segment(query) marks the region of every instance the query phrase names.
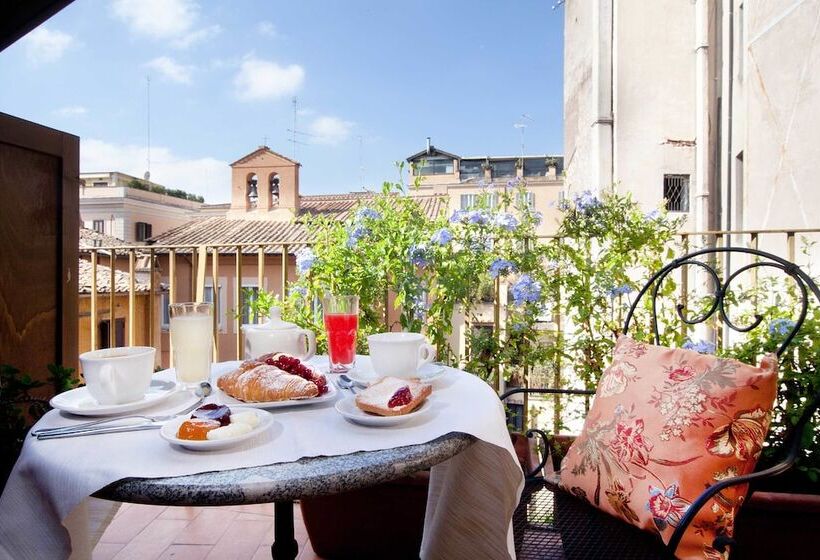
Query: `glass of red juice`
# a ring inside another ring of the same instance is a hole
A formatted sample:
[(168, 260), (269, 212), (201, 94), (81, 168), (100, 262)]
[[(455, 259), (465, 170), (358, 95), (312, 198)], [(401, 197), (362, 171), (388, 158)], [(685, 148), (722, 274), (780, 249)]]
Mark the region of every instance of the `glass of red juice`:
[(358, 328), (358, 311), (359, 297), (354, 295), (326, 295), (323, 299), (323, 305), (324, 323), (327, 335), (329, 360), (331, 373), (344, 373), (352, 370), (355, 365), (357, 328)]

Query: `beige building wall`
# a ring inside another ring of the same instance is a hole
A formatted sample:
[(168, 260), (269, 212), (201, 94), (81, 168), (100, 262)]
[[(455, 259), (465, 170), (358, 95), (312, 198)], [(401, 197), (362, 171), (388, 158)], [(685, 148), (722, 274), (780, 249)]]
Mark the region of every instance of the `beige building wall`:
[[(254, 152), (232, 164), (231, 206), (226, 216), (230, 218), (261, 219), (279, 221), (288, 221), (294, 217), (299, 207), (299, 163), (278, 154), (265, 147), (261, 147)], [(249, 181), (256, 176), (258, 200), (254, 208), (247, 197)], [(279, 194), (278, 199), (271, 195), (271, 182), (274, 177), (279, 178)]]
[[(647, 211), (662, 203), (663, 174), (690, 174), (689, 215), (683, 229), (691, 231), (705, 228), (740, 230), (813, 228), (820, 225), (820, 193), (813, 184), (820, 171), (820, 160), (814, 156), (820, 122), (820, 50), (814, 48), (815, 24), (820, 16), (820, 3), (813, 1), (794, 2), (723, 0), (653, 0), (604, 0), (593, 2), (570, 0), (565, 3), (565, 144), (567, 189), (602, 188), (614, 181), (620, 190), (632, 192)], [(733, 242), (749, 242), (738, 236)]]
[(84, 226), (92, 230), (94, 220), (104, 220), (105, 233), (131, 243), (136, 242), (136, 222), (144, 222), (152, 225), (152, 235), (157, 235), (190, 221), (191, 214), (199, 209), (201, 203), (123, 186), (99, 187), (88, 186), (80, 188), (80, 208), (81, 220)]

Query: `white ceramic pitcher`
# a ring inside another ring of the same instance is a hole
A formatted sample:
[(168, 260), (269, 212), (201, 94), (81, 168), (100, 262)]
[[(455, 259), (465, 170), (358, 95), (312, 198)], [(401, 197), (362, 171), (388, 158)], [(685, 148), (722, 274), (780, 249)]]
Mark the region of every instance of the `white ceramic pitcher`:
[(281, 320), (281, 309), (277, 307), (271, 307), (268, 321), (262, 324), (245, 324), (241, 326), (245, 336), (244, 351), (244, 359), (252, 359), (270, 353), (286, 353), (302, 360), (309, 360), (316, 352), (316, 338), (314, 333), (309, 330), (300, 328), (295, 324)]

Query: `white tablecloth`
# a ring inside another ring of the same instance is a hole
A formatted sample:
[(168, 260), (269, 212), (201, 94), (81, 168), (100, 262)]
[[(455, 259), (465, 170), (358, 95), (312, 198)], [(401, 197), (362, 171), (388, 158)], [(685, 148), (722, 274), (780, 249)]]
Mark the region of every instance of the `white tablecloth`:
[[(274, 410), (275, 424), (267, 433), (228, 450), (212, 452), (191, 452), (172, 446), (162, 439), (157, 430), (42, 441), (29, 437), (0, 499), (0, 558), (19, 560), (69, 557), (85, 558), (114, 512), (98, 506), (111, 503), (87, 498), (110, 483), (126, 477), (166, 477), (292, 461), (305, 457), (336, 455), (423, 443), (451, 432), (464, 432), (480, 440), (461, 454), (432, 469), (422, 553), (423, 558), (495, 558), (514, 557), (510, 519), (523, 487), (523, 476), (508, 435), (503, 407), (492, 389), (473, 375), (449, 368), (446, 376), (435, 382), (431, 411), (426, 416), (392, 428), (369, 428), (348, 423), (334, 409), (333, 402)], [(148, 413), (179, 410), (190, 397), (180, 393)], [(52, 410), (36, 426), (47, 427), (78, 422)], [(169, 380), (169, 371), (157, 375)]]

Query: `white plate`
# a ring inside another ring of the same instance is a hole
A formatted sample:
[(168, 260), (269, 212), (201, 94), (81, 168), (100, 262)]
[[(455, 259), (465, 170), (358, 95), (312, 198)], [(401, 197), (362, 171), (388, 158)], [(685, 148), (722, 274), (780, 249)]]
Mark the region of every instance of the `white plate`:
[(399, 425), (414, 419), (424, 416), (430, 411), (432, 406), (429, 397), (417, 408), (408, 414), (396, 416), (380, 416), (368, 413), (358, 408), (355, 403), (355, 397), (339, 399), (335, 406), (336, 411), (346, 419), (351, 422), (365, 426), (376, 427), (389, 427)]
[(86, 387), (81, 387), (58, 394), (51, 399), (49, 404), (56, 409), (73, 414), (83, 416), (107, 416), (136, 411), (151, 407), (165, 400), (173, 394), (177, 392), (178, 388), (175, 382), (153, 379), (146, 394), (143, 399), (129, 403), (106, 405), (101, 405), (91, 396)]
[[(357, 366), (353, 371), (346, 373), (349, 377), (360, 384), (368, 386), (382, 377), (372, 367), (369, 361), (366, 362), (362, 361), (361, 366), (357, 361)], [(443, 377), (447, 374), (447, 369), (442, 364), (434, 363), (428, 363), (421, 367), (418, 371), (415, 377), (421, 381), (427, 383), (431, 383)]]
[(231, 447), (256, 436), (269, 429), (273, 422), (273, 417), (268, 413), (262, 410), (253, 410), (259, 418), (260, 423), (249, 432), (243, 434), (232, 438), (217, 440), (186, 440), (176, 437), (180, 425), (185, 421), (190, 419), (190, 415), (170, 421), (163, 425), (160, 430), (160, 434), (162, 438), (169, 442), (191, 450), (202, 451), (223, 449)]
[(287, 407), (310, 405), (330, 401), (335, 399), (337, 394), (337, 389), (328, 377), (327, 382), (328, 392), (323, 395), (315, 397), (300, 399), (295, 399), (280, 401), (258, 402), (247, 402), (236, 399), (218, 389), (217, 381), (219, 377), (236, 369), (242, 363), (238, 361), (222, 363), (219, 368), (214, 368), (212, 375), (212, 384), (214, 391), (216, 403), (223, 404), (229, 406), (240, 406), (267, 409), (273, 409)]

